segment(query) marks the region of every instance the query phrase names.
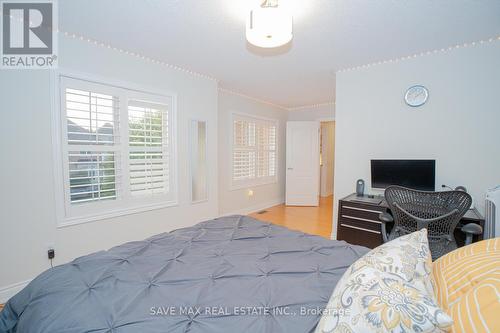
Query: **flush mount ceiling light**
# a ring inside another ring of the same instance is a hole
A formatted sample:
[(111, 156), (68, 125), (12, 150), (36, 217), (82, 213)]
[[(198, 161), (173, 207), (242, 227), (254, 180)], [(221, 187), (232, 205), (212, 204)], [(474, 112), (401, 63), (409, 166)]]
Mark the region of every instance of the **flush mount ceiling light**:
[(247, 18), (246, 31), (246, 37), (249, 43), (262, 48), (272, 48), (284, 45), (291, 41), (293, 37), (293, 21), (292, 16), (285, 7), (278, 4), (278, 0), (266, 0), (258, 7), (251, 10)]

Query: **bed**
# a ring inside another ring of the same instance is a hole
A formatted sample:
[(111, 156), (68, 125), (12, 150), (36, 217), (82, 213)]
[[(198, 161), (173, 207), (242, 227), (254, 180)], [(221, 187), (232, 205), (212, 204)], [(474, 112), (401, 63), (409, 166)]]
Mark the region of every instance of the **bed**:
[(76, 332), (163, 332), (313, 332), (336, 284), (348, 267), (367, 252), (366, 248), (307, 234), (242, 216), (231, 216), (203, 222), (191, 227), (157, 235), (143, 241), (132, 242), (76, 259), (72, 262), (45, 271), (8, 302), (0, 315), (0, 332)]

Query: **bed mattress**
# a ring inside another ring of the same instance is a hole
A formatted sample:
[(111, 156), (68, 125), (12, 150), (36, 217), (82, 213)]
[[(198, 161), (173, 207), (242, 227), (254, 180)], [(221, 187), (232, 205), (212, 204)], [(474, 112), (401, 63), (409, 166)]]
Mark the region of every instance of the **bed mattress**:
[(307, 234), (242, 216), (231, 216), (203, 222), (191, 227), (157, 235), (145, 240), (127, 243), (110, 249), (78, 258), (71, 262), (45, 271), (9, 301), (0, 315), (0, 332), (47, 332), (54, 333), (119, 332), (306, 332), (313, 332), (337, 282), (352, 263), (367, 252), (366, 248)]

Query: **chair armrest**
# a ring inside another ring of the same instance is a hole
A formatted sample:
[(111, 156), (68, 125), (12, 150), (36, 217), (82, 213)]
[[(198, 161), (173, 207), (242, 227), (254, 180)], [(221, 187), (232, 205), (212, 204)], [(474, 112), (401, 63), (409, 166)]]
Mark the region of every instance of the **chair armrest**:
[(387, 212), (383, 212), (379, 214), (379, 220), (383, 222), (384, 223), (390, 223), (394, 221), (393, 217), (388, 213)]
[(388, 239), (386, 224), (394, 221), (393, 217), (388, 213), (387, 212), (383, 212), (379, 214), (379, 220), (382, 222), (381, 227), (381, 231), (384, 244), (385, 243), (389, 240)]
[(465, 233), (466, 235), (465, 245), (468, 245), (472, 243), (474, 234), (475, 235), (480, 235), (483, 233), (483, 229), (480, 225), (473, 223), (468, 223), (461, 228), (461, 231)]
[(483, 228), (479, 225), (475, 223), (468, 223), (461, 228), (462, 232), (473, 235), (481, 235), (483, 232)]

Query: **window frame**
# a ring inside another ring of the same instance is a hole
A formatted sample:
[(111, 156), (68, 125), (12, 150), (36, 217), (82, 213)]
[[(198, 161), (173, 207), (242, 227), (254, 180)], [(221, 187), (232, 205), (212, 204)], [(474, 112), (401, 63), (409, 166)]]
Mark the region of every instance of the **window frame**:
[[(279, 154), (280, 126), (279, 119), (259, 116), (247, 113), (239, 112), (231, 112), (229, 127), (230, 129), (230, 154), (229, 159), (230, 175), (229, 190), (233, 191), (238, 190), (266, 185), (274, 184), (278, 183), (279, 177), (279, 170), (280, 158)], [(276, 171), (274, 176), (263, 177), (246, 180), (242, 180), (234, 181), (234, 148), (235, 150), (234, 141), (234, 121), (240, 118), (245, 118), (259, 122), (259, 121), (270, 122), (274, 124), (276, 128), (276, 147), (275, 152), (276, 156), (275, 161), (275, 169)]]
[[(60, 69), (51, 72), (50, 78), (51, 82), (52, 130), (54, 182), (55, 182), (57, 227), (59, 228), (142, 212), (174, 206), (178, 206), (178, 172), (177, 135), (178, 131), (177, 112), (177, 94), (170, 92), (137, 85), (127, 82), (118, 81), (87, 74)], [(118, 93), (119, 101), (118, 111), (120, 115), (118, 130), (120, 141), (117, 146), (104, 146), (104, 149), (116, 150), (120, 156), (115, 159), (115, 169), (121, 170), (121, 181), (116, 181), (116, 189), (121, 192), (117, 200), (94, 201), (84, 204), (72, 205), (70, 199), (68, 153), (72, 149), (67, 140), (67, 122), (65, 104), (65, 89), (69, 82), (80, 82), (84, 85), (100, 86), (98, 93)], [(161, 104), (168, 105), (169, 155), (169, 195), (135, 196), (127, 192), (130, 182), (128, 171), (129, 167), (129, 145), (128, 100), (139, 100)], [(125, 90), (127, 98), (122, 98)], [(127, 115), (126, 119), (122, 115)]]

